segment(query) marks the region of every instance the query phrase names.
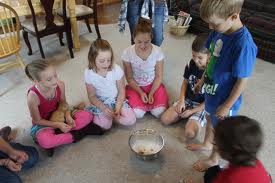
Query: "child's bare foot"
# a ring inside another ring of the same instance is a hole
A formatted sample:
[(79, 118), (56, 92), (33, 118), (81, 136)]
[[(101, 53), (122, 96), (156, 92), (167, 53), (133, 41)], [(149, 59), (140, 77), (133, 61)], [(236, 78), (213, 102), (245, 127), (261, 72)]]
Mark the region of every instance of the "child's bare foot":
[(197, 171), (202, 172), (206, 171), (207, 169), (213, 166), (219, 165), (218, 164), (218, 160), (213, 160), (208, 158), (208, 159), (203, 160), (199, 160), (193, 164), (193, 168)]
[(192, 151), (211, 151), (213, 149), (213, 145), (211, 144), (189, 144), (185, 147), (189, 150)]

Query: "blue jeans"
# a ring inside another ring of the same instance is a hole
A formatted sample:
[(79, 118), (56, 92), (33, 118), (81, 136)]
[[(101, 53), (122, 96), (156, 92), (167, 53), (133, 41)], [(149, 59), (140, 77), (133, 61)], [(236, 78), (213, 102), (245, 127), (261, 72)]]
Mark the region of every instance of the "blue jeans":
[[(39, 155), (37, 151), (34, 147), (28, 146), (24, 146), (18, 143), (12, 143), (10, 144), (14, 149), (23, 151), (27, 153), (29, 158), (27, 161), (22, 164), (22, 170), (25, 170), (30, 168), (34, 166), (37, 162), (39, 158)], [(22, 183), (22, 181), (18, 175), (14, 172), (2, 166), (0, 166), (0, 182), (7, 183)], [(0, 151), (0, 159), (3, 159), (8, 158), (8, 155)]]
[[(160, 3), (155, 3), (154, 22), (153, 32), (153, 36), (152, 43), (158, 46), (161, 46), (162, 43), (164, 38), (163, 37), (163, 31), (164, 15), (165, 5), (165, 1), (164, 1)], [(129, 0), (127, 10), (127, 20), (129, 24), (131, 35), (131, 43), (134, 44), (133, 38), (133, 34), (135, 26), (137, 23), (141, 13), (141, 10), (144, 0)]]

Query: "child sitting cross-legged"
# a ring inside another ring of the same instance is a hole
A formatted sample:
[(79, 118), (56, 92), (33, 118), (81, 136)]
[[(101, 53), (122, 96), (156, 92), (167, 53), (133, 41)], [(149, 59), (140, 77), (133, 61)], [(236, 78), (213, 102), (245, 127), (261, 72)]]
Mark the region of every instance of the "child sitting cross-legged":
[(135, 44), (127, 48), (123, 51), (122, 58), (126, 79), (128, 83), (126, 87), (126, 97), (128, 100), (130, 105), (133, 109), (137, 118), (143, 118), (146, 112), (149, 112), (156, 117), (160, 118), (161, 114), (165, 111), (168, 105), (168, 95), (165, 87), (163, 83), (162, 84), (163, 75), (164, 55), (160, 47), (156, 46), (151, 43), (153, 36), (152, 21), (142, 18), (141, 17), (135, 27), (133, 35)]
[(118, 65), (114, 63), (114, 59), (113, 52), (112, 48), (108, 41), (101, 39), (96, 39), (91, 45), (88, 55), (88, 67), (85, 71), (85, 82), (89, 100), (92, 105), (91, 105), (85, 109), (88, 110), (94, 115), (94, 123), (106, 130), (110, 129), (112, 127), (113, 121), (122, 125), (127, 126), (133, 125), (136, 121), (135, 115), (133, 111), (125, 99), (125, 83), (124, 72)]
[(178, 121), (182, 118), (187, 118), (188, 120), (185, 126), (185, 136), (187, 140), (195, 137), (200, 130), (202, 126), (206, 123), (204, 107), (204, 97), (203, 90), (196, 95), (194, 91), (195, 85), (202, 77), (207, 64), (208, 54), (208, 49), (204, 45), (207, 39), (207, 34), (201, 34), (195, 38), (192, 44), (192, 58), (190, 62), (185, 66), (184, 77), (181, 88), (179, 100), (172, 106), (162, 114), (161, 118), (161, 122), (166, 125), (174, 123)]
[(59, 103), (66, 103), (65, 90), (65, 86), (64, 82), (58, 79), (56, 71), (54, 67), (50, 62), (43, 60), (38, 60), (28, 64), (25, 69), (25, 73), (33, 83), (27, 94), (27, 102), (30, 114), (32, 121), (31, 135), (36, 143), (43, 148), (47, 150), (48, 156), (52, 156), (54, 152), (53, 148), (57, 147), (61, 145), (69, 144), (80, 140), (87, 135), (101, 135), (105, 132), (101, 128), (92, 122), (93, 116), (88, 112), (79, 110), (72, 115), (68, 111), (65, 116), (66, 120), (66, 123), (59, 121), (52, 121), (50, 118), (53, 112), (57, 110)]

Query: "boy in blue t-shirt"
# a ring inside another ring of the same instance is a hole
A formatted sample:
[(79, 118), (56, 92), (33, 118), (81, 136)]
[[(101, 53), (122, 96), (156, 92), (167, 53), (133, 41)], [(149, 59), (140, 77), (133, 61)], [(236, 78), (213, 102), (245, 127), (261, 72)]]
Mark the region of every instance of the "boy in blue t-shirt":
[[(249, 76), (252, 74), (257, 53), (257, 48), (249, 31), (242, 23), (240, 19), (240, 14), (243, 3), (244, 0), (203, 0), (200, 9), (200, 14), (202, 19), (209, 24), (209, 28), (214, 30), (210, 34), (206, 43), (206, 47), (210, 50), (210, 60), (205, 72), (204, 81), (201, 82), (200, 85), (204, 82), (205, 92), (205, 105), (207, 124), (205, 138), (203, 144), (190, 144), (187, 149), (194, 150), (212, 149), (214, 127), (216, 126), (218, 119), (222, 119), (228, 116), (236, 115), (242, 103), (242, 94), (245, 88)], [(214, 148), (209, 158), (205, 160), (199, 160), (194, 164), (194, 168), (198, 171), (204, 171), (210, 167), (218, 164), (219, 157)]]

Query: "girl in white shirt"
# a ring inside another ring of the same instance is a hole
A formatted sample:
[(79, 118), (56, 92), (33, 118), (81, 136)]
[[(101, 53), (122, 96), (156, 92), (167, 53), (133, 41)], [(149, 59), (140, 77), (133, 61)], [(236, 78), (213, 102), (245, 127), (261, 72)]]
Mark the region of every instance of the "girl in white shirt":
[(126, 96), (128, 100), (130, 105), (133, 109), (135, 113), (137, 118), (142, 118), (147, 111), (150, 111), (155, 117), (159, 118), (168, 106), (168, 96), (165, 87), (162, 83), (163, 71), (164, 56), (161, 48), (151, 43), (152, 39), (152, 25), (150, 21), (142, 18), (140, 18), (139, 21), (134, 30), (134, 40), (135, 44), (125, 49), (122, 55), (122, 58), (127, 81), (128, 81), (128, 85), (126, 88)]
[(125, 82), (124, 73), (122, 69), (116, 64), (114, 64), (113, 51), (108, 41), (102, 39), (98, 39), (92, 43), (89, 51), (88, 58), (88, 67), (85, 71), (85, 82), (89, 100), (92, 105), (86, 109), (94, 114), (94, 123), (107, 130), (111, 128), (113, 120), (118, 123), (124, 125), (131, 125), (135, 123), (136, 119), (135, 115), (133, 111), (127, 103), (125, 99)]

